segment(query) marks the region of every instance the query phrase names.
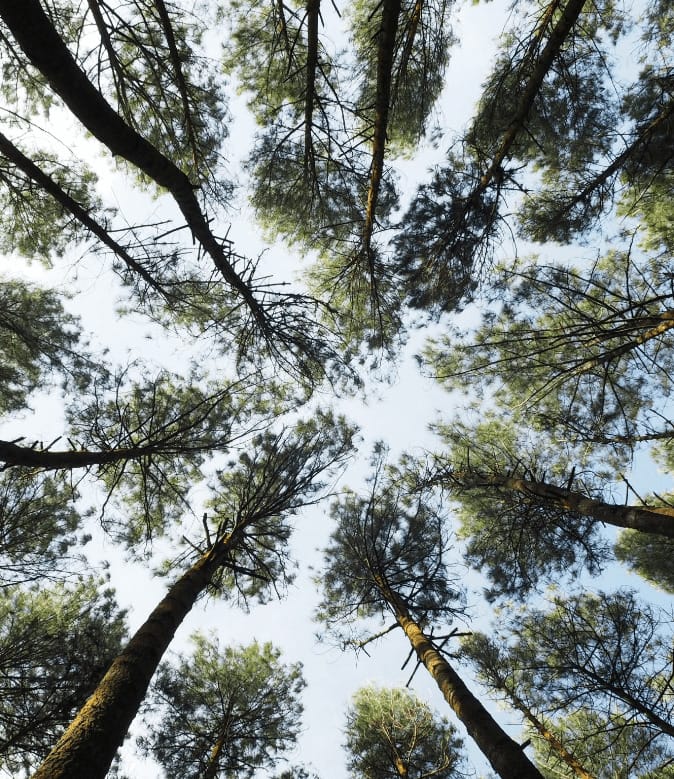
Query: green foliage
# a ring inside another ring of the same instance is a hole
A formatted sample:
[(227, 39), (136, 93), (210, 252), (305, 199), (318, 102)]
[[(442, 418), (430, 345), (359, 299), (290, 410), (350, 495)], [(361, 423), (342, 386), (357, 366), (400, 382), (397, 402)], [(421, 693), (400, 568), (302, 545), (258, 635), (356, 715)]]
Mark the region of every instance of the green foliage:
[(324, 554), (325, 569), (322, 575), (323, 597), (317, 616), (334, 635), (348, 641), (361, 626), (358, 622), (372, 618), (384, 619), (394, 607), (391, 596), (399, 597), (416, 621), (422, 624), (442, 623), (463, 609), (461, 588), (451, 579), (447, 561), (449, 545), (443, 510), (432, 491), (428, 490), (414, 494), (406, 490), (402, 475), (393, 468), (387, 473), (383, 463), (385, 452), (379, 449), (373, 459), (374, 473), (369, 479), (370, 493), (363, 498), (349, 490), (332, 508), (332, 515), (338, 525)]
[(611, 252), (596, 263), (589, 271), (553, 265), (533, 265), (504, 273), (494, 291), (500, 302), (499, 308), (486, 311), (478, 328), (472, 333), (453, 332), (429, 346), (425, 357), (445, 387), (465, 392), (491, 390), (499, 406), (525, 414), (528, 425), (555, 432), (560, 441), (577, 441), (606, 446), (622, 458), (629, 457), (630, 448), (658, 429), (658, 409), (670, 392), (672, 365), (670, 314), (669, 263), (638, 261), (629, 254)]
[(464, 161), (454, 154), (450, 154), (447, 165), (434, 171), (431, 182), (420, 186), (402, 221), (402, 228), (394, 239), (396, 272), (400, 275), (406, 303), (413, 309), (418, 309), (436, 317), (443, 313), (455, 311), (469, 300), (476, 287), (480, 275), (490, 264), (495, 245), (501, 234), (498, 200), (501, 183), (497, 182), (484, 187), (480, 183), (481, 170), (473, 160)]
[(75, 507), (77, 494), (65, 480), (57, 476), (53, 478), (38, 472), (14, 468), (0, 474), (0, 587), (22, 582), (67, 578), (74, 575), (75, 559), (68, 551), (78, 542), (76, 532), (80, 529), (81, 517)]
[(197, 633), (192, 636), (194, 651), (191, 656), (179, 656), (173, 661), (160, 666), (151, 690), (147, 708), (153, 715), (149, 721), (150, 735), (139, 740), (142, 751), (153, 756), (161, 765), (167, 777), (241, 777), (249, 779), (259, 770), (274, 768), (283, 757), (283, 753), (293, 747), (300, 728), (301, 706), (300, 695), (305, 685), (300, 663), (283, 664), (280, 651), (269, 643), (235, 647), (221, 647), (217, 639)]
[[(393, 153), (409, 151), (417, 145), (426, 132), (428, 120), (444, 84), (444, 74), (454, 40), (449, 25), (449, 16), (452, 5), (451, 0), (434, 0), (427, 2), (404, 1), (400, 5), (396, 34), (393, 44), (390, 84), (389, 119), (387, 123), (388, 142)], [(363, 0), (358, 0), (349, 6), (348, 15), (355, 59), (355, 72), (359, 74), (361, 82), (355, 104), (355, 111), (362, 126), (361, 132), (366, 136), (372, 131), (377, 103), (378, 49), (380, 42), (384, 4)]]
[(212, 494), (207, 503), (209, 521), (217, 538), (230, 538), (233, 543), (227, 561), (213, 581), (213, 587), (225, 597), (236, 597), (245, 607), (250, 597), (264, 603), (293, 580), (293, 573), (289, 564), (287, 544), (292, 528), (289, 520), (300, 508), (319, 502), (327, 474), (340, 467), (351, 454), (355, 429), (342, 417), (335, 417), (329, 412), (318, 412), (312, 419), (297, 422), (294, 427), (276, 432), (268, 431), (254, 437), (249, 447), (228, 464), (228, 468), (217, 472)]
[[(62, 256), (73, 244), (88, 239), (88, 234), (84, 227), (49, 194), (33, 182), (9, 160), (0, 155), (0, 251), (4, 254), (17, 253), (29, 259), (36, 259), (48, 266), (53, 258)], [(32, 154), (33, 161), (65, 191), (88, 211), (98, 210), (101, 206), (96, 190), (97, 177), (91, 170), (76, 160), (61, 161), (46, 152), (37, 151)]]
[(442, 485), (457, 508), (460, 525), (458, 536), (465, 541), (465, 558), (472, 567), (488, 577), (490, 584), (484, 593), (490, 601), (503, 596), (523, 598), (547, 583), (574, 580), (586, 571), (596, 576), (610, 556), (609, 544), (602, 538), (597, 520), (545, 499), (547, 485), (572, 489), (600, 499), (604, 482), (601, 475), (582, 469), (582, 462), (575, 464), (559, 445), (542, 434), (534, 435), (501, 417), (485, 414), (481, 422), (459, 421), (435, 427), (445, 446), (441, 454), (436, 455), (426, 479)]
[(195, 373), (185, 380), (163, 371), (154, 378), (124, 387), (124, 375), (118, 376), (115, 394), (97, 393), (88, 405), (78, 404), (70, 411), (72, 435), (83, 449), (102, 452), (96, 472), (107, 494), (102, 514), (105, 519), (110, 500), (124, 519), (108, 518), (110, 530), (115, 530), (130, 548), (157, 535), (162, 535), (189, 510), (188, 491), (203, 479), (201, 468), (209, 455), (215, 452), (226, 452), (231, 444), (246, 433), (251, 414), (255, 411), (265, 412), (265, 399), (251, 400), (256, 386), (244, 380), (220, 387), (205, 382)]
[(105, 371), (90, 360), (81, 337), (78, 319), (64, 311), (61, 295), (20, 281), (1, 280), (0, 285), (0, 413), (4, 414), (24, 408), (31, 392), (49, 386), (55, 374), (60, 376), (66, 388), (76, 392), (85, 389), (95, 376), (102, 383), (105, 378)]
[(485, 682), (495, 690), (512, 690), (516, 696), (543, 717), (572, 715), (580, 710), (588, 709), (606, 722), (606, 729), (617, 733), (625, 725), (646, 743), (674, 735), (671, 722), (673, 701), (667, 690), (672, 681), (671, 650), (671, 620), (638, 600), (634, 592), (622, 590), (612, 594), (581, 594), (567, 598), (555, 597), (549, 610), (534, 610), (515, 615), (507, 620), (508, 632), (497, 631), (492, 639), (479, 632), (463, 641), (465, 656), (470, 658)]
[(669, 593), (674, 593), (674, 544), (671, 539), (646, 534), (631, 530), (622, 530), (615, 545), (615, 554), (618, 559), (653, 585)]
[(462, 741), (457, 737), (455, 729), (445, 718), (435, 715), (428, 705), (407, 689), (389, 689), (370, 686), (357, 690), (347, 716), (345, 747), (348, 755), (348, 769), (355, 776), (364, 779), (399, 779), (403, 777), (422, 779), (432, 776), (444, 779), (460, 776), (461, 753)]
[[(614, 717), (612, 721), (607, 721), (590, 709), (579, 709), (571, 715), (557, 718), (553, 724), (548, 723), (548, 727), (553, 727), (556, 736), (572, 749), (574, 755), (588, 772), (597, 779), (672, 779), (674, 775), (673, 753), (669, 744), (663, 739), (654, 739), (640, 729), (632, 727), (628, 718)], [(560, 760), (531, 727), (529, 733), (533, 742), (539, 768), (546, 779), (574, 778), (575, 774), (570, 767)]]
[(126, 633), (125, 614), (117, 608), (113, 592), (96, 579), (88, 579), (75, 586), (57, 585), (49, 588), (40, 583), (29, 589), (14, 587), (0, 588), (0, 767), (15, 777), (28, 776), (50, 749), (73, 715), (93, 691), (112, 660), (118, 653)]

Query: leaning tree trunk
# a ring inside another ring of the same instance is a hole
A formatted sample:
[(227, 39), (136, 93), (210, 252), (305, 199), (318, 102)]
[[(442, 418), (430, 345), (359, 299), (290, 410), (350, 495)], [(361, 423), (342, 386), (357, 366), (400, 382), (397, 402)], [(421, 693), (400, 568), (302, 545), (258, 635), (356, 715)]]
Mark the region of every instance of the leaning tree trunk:
[(139, 708), (154, 673), (175, 632), (223, 562), (223, 555), (228, 543), (226, 539), (205, 554), (172, 585), (165, 596), (132, 638), (121, 654), (116, 658), (96, 689), (31, 779), (102, 779), (106, 776), (116, 752)]
[[(573, 512), (613, 526), (674, 538), (674, 509), (669, 507), (642, 507), (611, 504), (590, 498), (582, 493), (544, 482), (523, 479), (515, 477), (495, 475), (476, 479), (474, 486), (493, 486), (512, 490), (542, 501), (564, 510)], [(472, 486), (468, 480), (466, 486)]]
[(589, 773), (575, 756), (569, 752), (561, 741), (533, 712), (519, 696), (505, 686), (498, 688), (506, 695), (513, 706), (520, 711), (538, 733), (546, 742), (554, 753), (565, 763), (569, 766), (576, 776), (582, 779), (595, 779), (594, 775)]
[(411, 617), (403, 602), (389, 589), (384, 595), (394, 611), (397, 621), (403, 629), (419, 659), (427, 669), (439, 687), (445, 699), (466, 728), (469, 734), (489, 761), (492, 767), (502, 779), (543, 779), (541, 774), (525, 755), (521, 746), (508, 736), (474, 695), (445, 658), (435, 647), (419, 626)]

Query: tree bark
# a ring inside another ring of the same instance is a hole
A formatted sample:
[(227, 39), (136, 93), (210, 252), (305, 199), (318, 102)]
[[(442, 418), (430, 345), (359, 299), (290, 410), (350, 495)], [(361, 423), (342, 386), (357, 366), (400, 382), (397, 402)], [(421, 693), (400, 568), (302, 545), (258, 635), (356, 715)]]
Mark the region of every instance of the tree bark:
[(224, 554), (231, 536), (207, 552), (171, 586), (166, 595), (131, 639), (121, 654), (116, 658), (96, 689), (34, 775), (32, 779), (104, 779), (116, 753), (144, 698), (151, 679), (176, 630), (223, 562)]
[(507, 735), (480, 702), (472, 693), (446, 659), (436, 649), (417, 623), (412, 619), (406, 606), (389, 588), (384, 586), (381, 592), (393, 610), (396, 618), (409, 640), (420, 661), (427, 669), (440, 689), (445, 699), (466, 728), (469, 734), (489, 761), (492, 767), (502, 779), (543, 779), (541, 774), (525, 755), (521, 746)]

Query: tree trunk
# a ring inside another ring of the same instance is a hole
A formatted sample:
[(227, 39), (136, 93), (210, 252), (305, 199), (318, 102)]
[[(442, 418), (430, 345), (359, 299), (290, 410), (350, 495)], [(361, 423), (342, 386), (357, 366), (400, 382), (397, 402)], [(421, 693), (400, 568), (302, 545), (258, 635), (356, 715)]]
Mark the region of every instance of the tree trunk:
[(504, 488), (537, 498), (563, 509), (615, 526), (674, 538), (674, 508), (662, 507), (645, 507), (614, 505), (590, 498), (581, 493), (543, 482), (503, 476), (487, 476), (483, 478), (478, 476), (475, 480), (475, 486), (491, 486)]
[(377, 67), (377, 79), (374, 112), (374, 125), (372, 143), (372, 159), (370, 169), (370, 178), (362, 238), (362, 248), (371, 267), (372, 282), (375, 283), (371, 254), (371, 241), (375, 222), (384, 162), (393, 73), (394, 50), (401, 9), (401, 0), (382, 0), (382, 8), (381, 27), (378, 34)]
[(411, 617), (403, 602), (390, 589), (386, 588), (382, 593), (393, 609), (397, 620), (407, 636), (419, 659), (427, 669), (439, 687), (445, 699), (466, 728), (469, 734), (489, 761), (492, 767), (502, 779), (543, 779), (541, 774), (525, 755), (521, 746), (507, 735), (480, 702), (470, 691), (456, 672), (447, 661), (434, 647), (419, 625)]
[(210, 754), (208, 764), (202, 776), (202, 779), (215, 779), (219, 765), (219, 761), (224, 748), (225, 743), (226, 733), (223, 731), (216, 742)]
[(151, 679), (176, 630), (221, 565), (229, 539), (224, 539), (220, 544), (205, 554), (172, 585), (165, 596), (132, 638), (121, 654), (116, 658), (96, 689), (34, 775), (32, 779), (104, 779), (116, 753), (144, 698)]

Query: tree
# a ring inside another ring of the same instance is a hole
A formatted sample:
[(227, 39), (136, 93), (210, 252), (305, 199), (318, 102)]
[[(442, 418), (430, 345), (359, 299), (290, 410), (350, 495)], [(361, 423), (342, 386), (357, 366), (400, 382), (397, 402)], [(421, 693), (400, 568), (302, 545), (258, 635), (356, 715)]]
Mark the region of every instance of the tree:
[(250, 778), (257, 770), (275, 767), (285, 751), (293, 747), (300, 728), (301, 705), (300, 694), (304, 686), (299, 662), (288, 666), (281, 661), (281, 652), (268, 643), (236, 647), (221, 647), (216, 638), (197, 633), (193, 635), (194, 652), (190, 657), (178, 656), (173, 662), (161, 664), (149, 694), (147, 709), (154, 714), (149, 736), (141, 740), (141, 749), (155, 757), (169, 777), (178, 775), (206, 779), (235, 774)]
[(88, 536), (82, 533), (78, 539), (77, 533), (81, 530), (82, 518), (76, 507), (77, 494), (65, 480), (58, 477), (54, 478), (32, 471), (14, 471), (0, 473), (0, 588), (11, 584), (57, 580), (73, 577), (77, 568), (76, 557), (69, 552), (79, 542), (87, 542)]
[(21, 281), (1, 280), (0, 285), (0, 347), (0, 413), (4, 414), (23, 409), (31, 392), (48, 387), (58, 375), (65, 389), (82, 392), (95, 378), (103, 385), (107, 372), (88, 357), (77, 319), (65, 311), (61, 297), (55, 293)]
[(456, 672), (433, 634), (437, 627), (462, 611), (461, 591), (450, 584), (446, 567), (447, 541), (443, 518), (430, 493), (406, 493), (400, 472), (385, 477), (381, 450), (375, 458), (370, 494), (366, 499), (350, 493), (332, 509), (338, 526), (325, 553), (326, 569), (323, 575), (324, 597), (318, 617), (337, 635), (365, 618), (392, 616), (395, 622), (387, 631), (398, 627), (405, 633), (420, 663), (425, 666), (440, 689), (445, 699), (498, 774), (505, 778), (515, 770), (522, 776), (540, 779), (540, 775), (518, 744), (506, 734)]
[[(464, 640), (464, 650), (487, 685), (505, 694), (507, 700), (521, 710), (526, 709), (542, 721), (555, 716), (567, 717), (588, 711), (605, 723), (604, 730), (618, 739), (621, 731), (626, 731), (625, 739), (631, 738), (662, 753), (669, 749), (667, 737), (673, 736), (671, 695), (672, 672), (670, 652), (669, 620), (638, 600), (634, 592), (623, 590), (613, 594), (583, 594), (567, 598), (555, 597), (549, 611), (531, 610), (508, 620), (511, 635), (492, 637), (477, 633)], [(576, 743), (565, 738), (583, 765), (591, 751), (581, 737)]]
[[(659, 777), (670, 779), (673, 773), (671, 747), (661, 739), (653, 739), (639, 730), (630, 727), (627, 720), (621, 721), (619, 717), (614, 717), (613, 722), (607, 722), (598, 714), (588, 709), (580, 709), (571, 716), (557, 718), (551, 726), (565, 742), (572, 744), (574, 751), (597, 779), (655, 779)], [(572, 776), (550, 749), (531, 731), (539, 765), (544, 777)]]
[(0, 768), (13, 776), (28, 776), (44, 757), (76, 711), (94, 690), (110, 663), (119, 651), (126, 634), (125, 612), (118, 610), (113, 591), (102, 586), (102, 582), (92, 578), (73, 585), (33, 586), (29, 588), (7, 587), (0, 588)]
[(352, 706), (347, 714), (346, 741), (345, 745), (349, 758), (348, 769), (364, 779), (420, 779), (431, 776), (444, 777), (459, 776), (461, 740), (456, 737), (455, 730), (446, 720), (435, 715), (429, 707), (413, 693), (405, 689), (388, 689), (371, 686), (360, 689), (354, 696)]
[(661, 497), (652, 499), (653, 505), (622, 505), (613, 501), (606, 465), (593, 461), (594, 452), (585, 461), (572, 459), (578, 451), (573, 445), (568, 453), (549, 435), (530, 432), (498, 416), (488, 415), (475, 425), (463, 420), (435, 426), (447, 448), (425, 462), (413, 464), (411, 470), (418, 485), (439, 485), (456, 506), (461, 524), (458, 535), (466, 541), (465, 556), (470, 565), (486, 574), (492, 583), (486, 594), (490, 598), (506, 596), (524, 597), (545, 582), (558, 582), (564, 577), (576, 577), (587, 571), (597, 574), (611, 558), (610, 544), (600, 530), (605, 525), (629, 529), (648, 540), (659, 536), (665, 548), (674, 530), (671, 506)]
[(516, 408), (530, 426), (551, 430), (561, 439), (603, 446), (625, 461), (640, 442), (667, 440), (671, 435), (664, 404), (670, 390), (672, 303), (667, 259), (650, 260), (636, 250), (625, 252), (612, 251), (587, 269), (541, 264), (504, 272), (493, 290), (499, 301), (499, 310), (487, 310), (479, 327), (472, 333), (451, 332), (427, 349), (426, 356), (432, 371), (448, 389), (491, 391), (501, 408)]
[(114, 661), (99, 685), (34, 775), (35, 779), (64, 777), (104, 777), (124, 737), (144, 698), (151, 679), (175, 632), (200, 595), (209, 590), (246, 602), (251, 596), (263, 601), (273, 593), (277, 593), (291, 577), (286, 564), (287, 552), (286, 545), (290, 532), (287, 517), (314, 500), (322, 485), (316, 480), (325, 471), (339, 464), (350, 453), (353, 431), (344, 421), (320, 413), (313, 421), (297, 423), (295, 430), (264, 434), (255, 441), (253, 453), (241, 453), (238, 464), (218, 476), (218, 485), (211, 499), (212, 514), (212, 534), (205, 520), (205, 536), (200, 545), (191, 543), (187, 558), (197, 558), (168, 589), (166, 594)]
[(615, 545), (615, 553), (617, 558), (626, 565), (652, 584), (668, 592), (674, 592), (674, 570), (672, 559), (674, 549), (672, 543), (659, 536), (640, 533), (630, 530), (621, 532)]

